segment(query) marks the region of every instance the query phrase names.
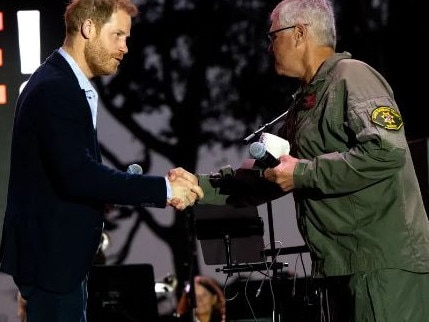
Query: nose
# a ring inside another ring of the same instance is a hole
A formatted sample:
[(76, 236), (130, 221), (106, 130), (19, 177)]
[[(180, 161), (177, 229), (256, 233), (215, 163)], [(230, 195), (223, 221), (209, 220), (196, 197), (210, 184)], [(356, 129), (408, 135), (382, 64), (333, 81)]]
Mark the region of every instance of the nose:
[(125, 39), (124, 41), (122, 41), (119, 49), (122, 53), (126, 54), (128, 53), (128, 49), (127, 44)]

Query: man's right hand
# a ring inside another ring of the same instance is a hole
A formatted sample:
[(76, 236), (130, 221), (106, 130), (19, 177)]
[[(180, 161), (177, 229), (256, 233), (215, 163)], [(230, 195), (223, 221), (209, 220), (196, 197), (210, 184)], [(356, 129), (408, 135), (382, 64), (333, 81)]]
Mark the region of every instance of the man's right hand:
[(173, 206), (178, 210), (184, 210), (186, 207), (191, 206), (198, 200), (202, 199), (204, 196), (203, 190), (199, 186), (197, 177), (193, 174), (180, 167), (179, 168), (171, 169), (168, 174), (168, 179), (170, 183), (172, 190), (173, 195), (171, 199), (167, 201), (169, 205)]
[(285, 192), (289, 192), (291, 190), (295, 187), (294, 182), (294, 177), (293, 179), (294, 171), (296, 165), (300, 160), (289, 155), (283, 155), (279, 157), (280, 164), (273, 168), (269, 168), (264, 171), (264, 176), (266, 179), (275, 183)]

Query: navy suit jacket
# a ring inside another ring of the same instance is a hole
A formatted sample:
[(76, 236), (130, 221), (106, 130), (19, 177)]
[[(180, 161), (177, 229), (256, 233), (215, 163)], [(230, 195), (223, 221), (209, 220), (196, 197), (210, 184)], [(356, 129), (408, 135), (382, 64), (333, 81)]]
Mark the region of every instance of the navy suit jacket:
[(7, 203), (0, 253), (0, 270), (13, 276), (17, 284), (32, 284), (47, 290), (57, 292), (66, 292), (71, 290), (83, 280), (92, 263), (99, 244), (103, 225), (105, 203), (166, 207), (166, 186), (164, 177), (135, 175), (113, 169), (103, 165), (88, 103), (85, 94), (71, 68), (63, 57), (56, 50), (33, 74), (18, 99), (15, 114), (12, 141), (10, 172)]

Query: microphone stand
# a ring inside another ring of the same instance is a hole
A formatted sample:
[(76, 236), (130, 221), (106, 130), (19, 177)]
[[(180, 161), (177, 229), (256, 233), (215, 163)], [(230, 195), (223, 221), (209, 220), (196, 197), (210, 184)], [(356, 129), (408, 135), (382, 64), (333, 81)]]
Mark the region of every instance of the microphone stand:
[[(267, 211), (269, 226), (269, 234), (271, 254), (272, 261), (273, 267), (273, 279), (276, 283), (277, 277), (275, 243), (273, 223), (273, 218), (272, 205), (271, 201), (267, 201)], [(293, 106), (293, 104), (288, 107), (286, 111), (271, 121), (265, 124), (261, 127), (251, 134), (244, 138), (245, 143), (248, 143), (254, 139), (256, 135), (258, 135), (262, 132), (267, 128), (269, 128), (287, 116)], [(281, 322), (281, 314), (278, 309), (276, 297), (275, 295), (274, 298), (273, 322)], [(292, 99), (295, 100), (295, 95), (292, 95)], [(276, 285), (273, 286), (276, 288)]]
[[(274, 230), (273, 226), (273, 216), (272, 205), (271, 201), (267, 201), (267, 210), (269, 226), (269, 235), (271, 254), (271, 260), (273, 267), (273, 271), (272, 269), (273, 274), (272, 276), (274, 283), (274, 290), (278, 289), (277, 288), (276, 282), (278, 278), (277, 273), (277, 268), (276, 264), (277, 260), (276, 255), (277, 257), (275, 250), (276, 250), (275, 245)], [(278, 301), (276, 300), (277, 296), (274, 296), (273, 322), (280, 322), (281, 320), (281, 313), (278, 307)]]
[(192, 207), (187, 207), (184, 211), (187, 217), (188, 242), (190, 251), (189, 258), (189, 291), (188, 295), (190, 305), (189, 310), (186, 315), (189, 320), (186, 322), (197, 322), (196, 311), (196, 306), (195, 283), (195, 276), (196, 274), (195, 269), (197, 253), (196, 242), (196, 235), (194, 222), (195, 218), (194, 213)]
[(245, 143), (249, 143), (250, 141), (254, 139), (254, 137), (262, 132), (267, 128), (271, 127), (272, 126), (285, 117), (286, 117), (290, 110), (290, 108), (289, 107), (286, 111), (271, 121), (265, 124), (257, 130), (251, 134), (244, 138)]

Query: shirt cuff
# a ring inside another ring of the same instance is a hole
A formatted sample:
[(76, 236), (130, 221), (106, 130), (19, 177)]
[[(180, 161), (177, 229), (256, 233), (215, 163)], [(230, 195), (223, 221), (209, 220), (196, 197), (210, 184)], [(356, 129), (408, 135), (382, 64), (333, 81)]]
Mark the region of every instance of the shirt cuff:
[(168, 178), (165, 177), (166, 185), (167, 196), (167, 200), (171, 199), (173, 196), (171, 185), (168, 179)]

